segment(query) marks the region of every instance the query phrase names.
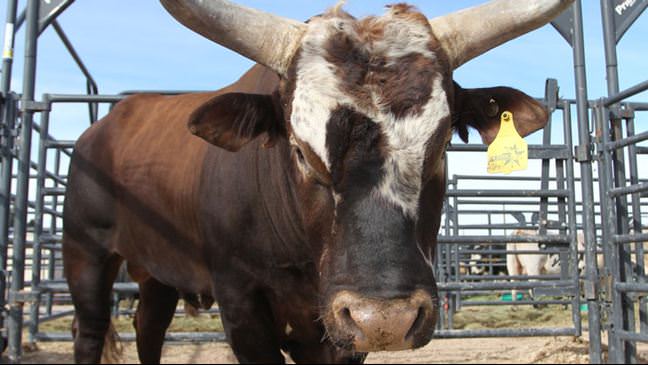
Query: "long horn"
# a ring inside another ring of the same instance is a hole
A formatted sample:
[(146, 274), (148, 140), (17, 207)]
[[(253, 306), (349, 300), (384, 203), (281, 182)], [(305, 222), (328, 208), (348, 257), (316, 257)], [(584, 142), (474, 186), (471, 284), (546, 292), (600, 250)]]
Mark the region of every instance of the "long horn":
[(495, 0), (488, 3), (430, 20), (432, 30), (449, 57), (451, 66), (455, 69), (476, 57), (506, 42), (545, 25), (563, 12), (572, 4), (575, 0)]
[(298, 49), (302, 37), (306, 29), (305, 24), (246, 7), (234, 4), (226, 0), (160, 0), (165, 9), (185, 26), (219, 44), (272, 69), (281, 75), (285, 75), (292, 59)]

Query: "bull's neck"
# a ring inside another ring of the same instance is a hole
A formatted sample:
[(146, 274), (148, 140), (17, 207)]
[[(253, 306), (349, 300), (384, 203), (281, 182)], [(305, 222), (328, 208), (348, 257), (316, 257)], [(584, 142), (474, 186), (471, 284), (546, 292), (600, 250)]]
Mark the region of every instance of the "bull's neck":
[(263, 208), (262, 213), (273, 234), (273, 249), (276, 253), (276, 264), (280, 266), (301, 266), (313, 262), (312, 251), (308, 242), (299, 208), (298, 200), (291, 161), (290, 147), (287, 139), (279, 139), (273, 147), (267, 148), (259, 143), (256, 147), (257, 160), (256, 167), (256, 181)]

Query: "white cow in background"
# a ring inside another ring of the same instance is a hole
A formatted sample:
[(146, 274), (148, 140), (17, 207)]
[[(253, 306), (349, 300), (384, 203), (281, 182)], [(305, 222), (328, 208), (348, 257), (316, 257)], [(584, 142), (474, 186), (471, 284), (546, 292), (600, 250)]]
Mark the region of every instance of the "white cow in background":
[[(560, 259), (558, 254), (553, 254), (541, 253), (542, 249), (539, 243), (531, 242), (533, 243), (507, 243), (507, 270), (510, 276), (529, 276), (556, 275), (561, 273)], [(585, 269), (585, 262), (584, 258), (585, 242), (583, 232), (578, 232), (577, 237), (578, 263), (577, 265), (579, 273), (583, 273)], [(537, 232), (533, 230), (519, 230), (513, 233), (513, 236), (536, 236)], [(597, 256), (597, 266), (600, 271), (604, 268), (604, 255), (598, 252)], [(644, 242), (643, 245), (645, 254), (643, 258), (644, 266), (648, 269), (648, 242)], [(517, 301), (517, 290), (512, 290), (512, 300)], [(632, 263), (636, 265), (636, 257), (634, 253), (631, 256)], [(536, 252), (537, 250), (538, 254), (518, 253), (514, 252)], [(642, 233), (647, 233), (648, 229), (644, 228)], [(549, 232), (554, 235), (557, 232)], [(532, 282), (538, 279), (531, 279)]]
[[(510, 276), (530, 276), (535, 277), (543, 275), (555, 275), (561, 273), (560, 258), (558, 254), (552, 254), (542, 253), (541, 244), (534, 242), (529, 243), (507, 243), (507, 270)], [(517, 230), (512, 236), (537, 236), (537, 232), (528, 230)], [(578, 246), (578, 252), (584, 251), (584, 237), (582, 233), (577, 234)], [(517, 290), (512, 290), (512, 300), (517, 301)], [(579, 268), (582, 260), (579, 253)], [(538, 279), (531, 279), (532, 282)], [(527, 253), (517, 253), (515, 252), (525, 252)], [(537, 254), (528, 252), (538, 252)]]

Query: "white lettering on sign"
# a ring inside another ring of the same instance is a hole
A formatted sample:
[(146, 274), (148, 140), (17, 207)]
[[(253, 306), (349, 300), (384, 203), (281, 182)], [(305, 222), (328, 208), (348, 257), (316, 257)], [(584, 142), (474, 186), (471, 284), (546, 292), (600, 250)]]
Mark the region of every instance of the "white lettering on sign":
[(615, 9), (618, 14), (619, 15), (623, 15), (624, 12), (628, 9), (635, 5), (637, 0), (625, 0), (625, 1), (617, 6), (616, 7)]

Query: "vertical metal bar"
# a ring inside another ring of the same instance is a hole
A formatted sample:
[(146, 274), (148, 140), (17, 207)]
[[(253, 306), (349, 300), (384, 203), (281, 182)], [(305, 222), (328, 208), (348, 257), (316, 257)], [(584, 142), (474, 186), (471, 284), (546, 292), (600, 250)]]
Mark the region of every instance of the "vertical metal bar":
[[(51, 249), (50, 252), (48, 266), (48, 280), (54, 280), (56, 277), (57, 261), (58, 251)], [(60, 149), (56, 149), (55, 156), (54, 169), (53, 171), (55, 175), (60, 176), (61, 166), (61, 159), (63, 155)], [(48, 316), (52, 315), (54, 297), (54, 293), (48, 293), (46, 297), (46, 312)], [(50, 236), (55, 236), (57, 233), (58, 221), (56, 216), (52, 216), (49, 232)], [(52, 198), (51, 209), (54, 211), (58, 211), (58, 195), (53, 195)], [(57, 180), (52, 180), (53, 187), (56, 188), (61, 187)]]
[(606, 70), (608, 93), (609, 96), (615, 96), (619, 91), (618, 60), (616, 48), (615, 23), (614, 16), (614, 5), (612, 0), (601, 0), (601, 7), (603, 26), (606, 63)]
[[(632, 194), (632, 229), (634, 233), (642, 233), (641, 203), (641, 194)], [(630, 184), (635, 185), (639, 183), (639, 178), (637, 154), (637, 146), (633, 144), (628, 147), (628, 154), (630, 178)], [(646, 276), (644, 258), (644, 246), (642, 242), (637, 242), (635, 245), (635, 252), (636, 272), (635, 274), (640, 282), (645, 282)], [(639, 300), (639, 312), (641, 331), (643, 333), (648, 333), (648, 300), (645, 296), (641, 296)], [(635, 135), (635, 118), (627, 118), (626, 122), (628, 138)]]
[(3, 45), (2, 58), (2, 72), (0, 84), (0, 92), (4, 95), (8, 94), (11, 89), (11, 82), (15, 36), (17, 10), (18, 0), (7, 0), (7, 9), (5, 27), (5, 40), (7, 42)]
[[(438, 282), (444, 283), (445, 278), (445, 270), (443, 266), (444, 256), (444, 245), (437, 244), (435, 251), (435, 262), (436, 274)], [(441, 297), (440, 299), (441, 303), (438, 310), (439, 316), (437, 323), (437, 331), (445, 329), (444, 327), (445, 319), (444, 303), (443, 302), (445, 298)], [(447, 184), (449, 187), (450, 181), (448, 178), (448, 157), (446, 151), (446, 155), (444, 161), (444, 168)], [(444, 198), (444, 203), (446, 206), (446, 212), (450, 211), (449, 210), (449, 200)]]
[[(576, 232), (570, 230), (569, 233), (571, 238), (569, 247), (565, 248), (561, 247), (559, 257), (561, 268), (561, 280), (567, 280), (573, 272), (571, 269), (570, 252), (573, 242), (575, 242)], [(565, 197), (559, 197), (557, 203), (558, 207), (558, 222), (560, 222), (559, 233), (562, 234), (566, 234), (568, 230), (568, 225), (566, 204), (567, 202)], [(565, 160), (556, 159), (556, 189), (564, 190), (566, 185), (565, 178)]]
[[(454, 273), (453, 281), (457, 282), (461, 282), (461, 251), (462, 245), (454, 245), (453, 249), (454, 255), (453, 260), (454, 258), (454, 266), (453, 275)], [(454, 302), (453, 303), (453, 315), (459, 311), (461, 300), (461, 291), (457, 291), (453, 297)]]
[[(570, 253), (572, 270), (570, 270), (570, 274), (574, 281), (574, 287), (579, 288), (580, 280), (578, 267), (579, 265), (578, 244), (576, 195), (574, 166), (573, 161), (566, 161), (567, 183), (569, 194), (567, 205), (568, 228), (572, 236), (572, 240), (570, 248)], [(563, 122), (566, 147), (570, 151), (574, 151), (573, 144), (571, 109), (571, 105), (569, 101), (563, 101)], [(580, 304), (580, 292), (577, 290), (572, 299), (572, 317), (575, 328), (578, 334), (582, 335), (582, 330)]]
[[(626, 282), (631, 280), (633, 271), (632, 264), (630, 259), (629, 244), (617, 244), (615, 248), (618, 251), (620, 282)], [(616, 221), (617, 227), (616, 234), (628, 234), (629, 229), (628, 220), (628, 198), (625, 194), (615, 199), (616, 205)], [(627, 187), (625, 155), (623, 149), (612, 151), (613, 159), (615, 187)], [(634, 304), (628, 292), (620, 293), (623, 316), (623, 329), (634, 332), (635, 326)], [(636, 363), (636, 343), (633, 341), (623, 341), (625, 356), (625, 361), (632, 363)], [(612, 140), (616, 141), (624, 138), (623, 128), (621, 119), (612, 118)]]
[[(580, 161), (581, 183), (583, 206), (583, 229), (585, 238), (586, 274), (585, 284), (587, 288), (588, 318), (590, 351), (590, 362), (594, 364), (600, 364), (602, 360), (601, 327), (600, 307), (598, 300), (599, 290), (597, 260), (593, 175), (591, 156)], [(585, 57), (582, 6), (581, 0), (577, 0), (573, 6), (574, 16), (574, 44), (573, 48), (574, 58), (574, 71), (575, 75), (579, 137), (579, 147), (591, 155), (591, 138), (589, 128), (589, 111)]]
[[(18, 174), (16, 194), (14, 233), (14, 248), (13, 263), (14, 267), (11, 285), (11, 289), (8, 327), (9, 333), (9, 359), (13, 362), (19, 362), (21, 358), (21, 348), (23, 317), (23, 304), (17, 295), (22, 292), (24, 285), (25, 245), (26, 238), (29, 176), (30, 167), (32, 129), (34, 111), (25, 109), (23, 113), (18, 164)], [(27, 23), (25, 41), (25, 60), (23, 80), (23, 90), (22, 105), (24, 106), (34, 101), (35, 91), (37, 56), (39, 0), (28, 0), (26, 19)]]
[[(618, 94), (620, 89), (619, 83), (615, 17), (614, 17), (615, 5), (612, 0), (601, 0), (601, 7), (606, 64), (606, 73), (608, 96), (612, 97)], [(623, 311), (623, 327), (617, 330), (634, 328), (634, 310), (632, 302), (626, 292), (622, 293), (619, 304), (624, 306), (612, 309)], [(617, 211), (617, 222), (618, 228), (616, 234), (627, 234), (627, 197), (623, 196), (616, 199)], [(617, 187), (625, 186), (625, 165), (623, 155), (623, 150), (613, 152), (616, 171), (615, 177)], [(615, 279), (625, 281), (626, 275), (632, 270), (627, 267), (630, 263), (627, 259), (626, 245), (619, 245), (615, 248), (618, 252), (621, 267)], [(623, 351), (623, 361), (620, 357), (616, 360), (632, 363), (636, 362), (636, 343), (629, 341), (622, 341)], [(623, 138), (621, 125), (619, 120), (613, 120), (614, 134), (615, 139)]]
[[(549, 200), (546, 196), (540, 199), (539, 220), (539, 230), (538, 234), (542, 236), (547, 235), (548, 209)], [(545, 191), (549, 189), (550, 169), (550, 165), (551, 161), (548, 159), (542, 159), (541, 178), (541, 190)], [(543, 132), (543, 146), (547, 147), (547, 146), (551, 145), (551, 137), (553, 116), (549, 115), (549, 120)]]
[[(617, 228), (615, 206), (614, 201), (606, 194), (614, 186), (612, 153), (603, 147), (610, 141), (610, 128), (608, 119), (606, 115), (607, 110), (601, 100), (597, 106), (597, 134), (601, 136), (599, 151), (602, 155), (599, 170), (600, 193), (601, 199), (603, 249), (605, 257), (607, 276), (615, 282), (619, 282), (621, 274), (619, 255), (619, 251), (613, 241)], [(624, 363), (624, 347), (622, 341), (616, 334), (615, 329), (623, 329), (623, 321), (621, 293), (613, 289), (611, 285), (607, 289), (612, 291), (607, 295), (611, 297), (611, 311), (610, 315), (612, 322), (608, 330), (610, 363)]]
[[(453, 228), (453, 236), (458, 237), (459, 235), (459, 202), (457, 197), (453, 197), (452, 201), (454, 205), (453, 213), (455, 222)], [(454, 328), (454, 311), (450, 308), (452, 308), (454, 303), (448, 303), (448, 329), (450, 330)], [(452, 176), (452, 186), (454, 190), (459, 189), (459, 181), (456, 176)], [(450, 297), (453, 297), (454, 293), (450, 293)], [(446, 169), (448, 168), (447, 165), (447, 158), (446, 161)], [(456, 295), (461, 295), (459, 291)], [(451, 245), (447, 245), (445, 246), (452, 247)], [(459, 248), (458, 244), (456, 247)]]
[[(490, 275), (494, 275), (494, 268), (492, 264), (491, 263), (488, 267), (488, 274)], [(490, 227), (492, 225), (492, 215), (490, 211), (488, 214), (488, 223)], [(493, 236), (492, 231), (494, 231), (490, 228), (488, 230), (488, 236)], [(496, 248), (492, 245), (488, 245), (487, 248), (488, 249), (490, 250)], [(493, 256), (489, 255), (488, 254), (488, 258), (492, 260)]]
[[(5, 308), (7, 301), (6, 295), (7, 281), (7, 260), (9, 241), (9, 232), (11, 205), (11, 189), (13, 162), (13, 136), (16, 114), (16, 105), (13, 95), (10, 95), (13, 63), (13, 55), (15, 39), (15, 25), (16, 21), (18, 0), (8, 0), (5, 27), (5, 42), (2, 53), (2, 73), (0, 77), (0, 95), (4, 100), (0, 105), (0, 117), (2, 124), (0, 147), (1, 162), (0, 181), (0, 308)], [(4, 328), (5, 314), (3, 310), (0, 326)]]
[[(36, 190), (34, 238), (32, 253), (32, 290), (36, 295), (30, 306), (30, 313), (29, 342), (34, 342), (38, 331), (39, 319), (40, 296), (38, 290), (41, 280), (41, 274), (42, 256), (41, 243), (43, 234), (44, 198), (44, 190), (46, 179), (47, 157), (47, 143), (49, 140), (49, 133), (50, 111), (44, 111), (41, 117), (39, 145), (36, 184)], [(44, 94), (42, 102), (49, 105), (49, 96)]]
[(8, 270), (7, 266), (10, 237), (11, 206), (12, 200), (11, 190), (12, 182), (14, 153), (13, 128), (15, 127), (17, 115), (17, 103), (15, 94), (9, 93), (6, 96), (3, 107), (4, 120), (5, 122), (3, 126), (2, 155), (0, 195), (0, 263), (1, 267), (0, 280), (0, 302), (1, 308), (5, 308), (7, 303), (6, 292), (8, 276)]

